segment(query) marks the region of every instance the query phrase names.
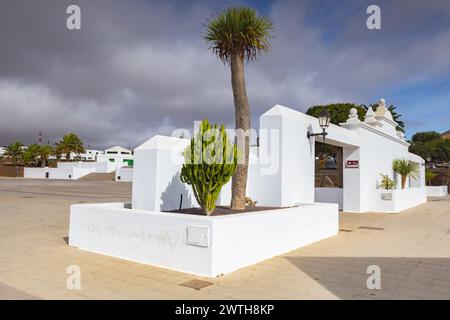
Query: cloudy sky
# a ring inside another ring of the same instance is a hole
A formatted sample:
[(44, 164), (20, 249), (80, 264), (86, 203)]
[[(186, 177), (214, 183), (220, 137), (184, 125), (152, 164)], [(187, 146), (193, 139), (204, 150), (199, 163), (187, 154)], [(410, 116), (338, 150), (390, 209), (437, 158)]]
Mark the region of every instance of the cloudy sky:
[[(229, 71), (209, 50), (202, 37), (202, 23), (223, 7), (231, 5), (251, 5), (272, 18), (276, 29), (271, 52), (248, 66), (246, 77), (254, 127), (258, 127), (258, 116), (276, 103), (302, 111), (312, 105), (336, 102), (373, 103), (382, 97), (397, 107), (407, 124), (408, 136), (419, 130), (450, 130), (450, 0), (408, 0), (374, 1), (356, 0), (272, 1), (230, 1), (70, 0), (0, 0), (0, 146), (17, 139), (27, 144), (35, 142), (39, 131), (43, 132), (45, 141), (55, 142), (66, 132), (72, 131), (80, 135), (86, 145), (98, 148), (119, 144), (125, 147), (134, 147), (155, 134), (170, 134), (174, 128), (191, 128), (194, 120), (206, 118), (232, 126), (234, 112)], [(379, 4), (382, 15), (382, 30), (373, 31), (366, 29), (366, 8), (371, 4)], [(71, 31), (66, 28), (66, 7), (77, 3), (81, 8), (81, 31)]]

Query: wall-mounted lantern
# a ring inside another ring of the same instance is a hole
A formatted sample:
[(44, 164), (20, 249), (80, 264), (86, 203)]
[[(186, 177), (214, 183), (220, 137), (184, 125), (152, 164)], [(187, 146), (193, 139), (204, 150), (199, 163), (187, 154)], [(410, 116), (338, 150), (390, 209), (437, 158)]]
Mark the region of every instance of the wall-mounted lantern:
[(326, 131), (330, 124), (331, 117), (330, 113), (328, 109), (323, 109), (319, 116), (318, 121), (319, 121), (319, 125), (322, 129), (323, 130), (322, 133), (312, 133), (308, 131), (307, 134), (307, 138), (309, 139), (314, 136), (322, 136), (324, 141), (325, 141), (325, 137), (329, 134)]

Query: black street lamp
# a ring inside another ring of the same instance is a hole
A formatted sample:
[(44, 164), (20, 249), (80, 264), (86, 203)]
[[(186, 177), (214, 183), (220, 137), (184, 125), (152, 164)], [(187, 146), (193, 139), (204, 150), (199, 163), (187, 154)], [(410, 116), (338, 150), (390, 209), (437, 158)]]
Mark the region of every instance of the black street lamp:
[(309, 139), (314, 136), (323, 136), (323, 140), (325, 141), (325, 137), (329, 134), (326, 131), (330, 124), (331, 117), (330, 113), (328, 109), (323, 109), (319, 116), (318, 121), (319, 121), (319, 125), (322, 129), (323, 130), (322, 133), (312, 133), (308, 131), (307, 134), (307, 138)]

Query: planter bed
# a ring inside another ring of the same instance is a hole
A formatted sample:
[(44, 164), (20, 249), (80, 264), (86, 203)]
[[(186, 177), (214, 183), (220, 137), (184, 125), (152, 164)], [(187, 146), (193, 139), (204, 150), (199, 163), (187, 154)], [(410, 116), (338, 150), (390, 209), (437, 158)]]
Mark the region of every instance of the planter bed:
[(411, 188), (396, 190), (383, 190), (381, 189), (377, 190), (378, 194), (377, 198), (373, 205), (375, 205), (371, 211), (379, 212), (394, 213), (398, 213), (405, 210), (409, 209), (427, 202), (427, 193), (426, 188)]
[(69, 244), (81, 249), (198, 275), (213, 277), (228, 273), (338, 234), (338, 204), (307, 204), (289, 208), (213, 216), (208, 216), (129, 209), (122, 203), (71, 205), (70, 219)]
[[(221, 206), (217, 206), (211, 216), (220, 216), (234, 214), (246, 213), (251, 212), (264, 211), (282, 209), (278, 207), (251, 206), (247, 206), (244, 210), (233, 210), (229, 207)], [(183, 208), (185, 209), (177, 210), (166, 211), (164, 212), (172, 213), (189, 214), (196, 215), (200, 215), (200, 216), (204, 215), (203, 211), (199, 208)]]

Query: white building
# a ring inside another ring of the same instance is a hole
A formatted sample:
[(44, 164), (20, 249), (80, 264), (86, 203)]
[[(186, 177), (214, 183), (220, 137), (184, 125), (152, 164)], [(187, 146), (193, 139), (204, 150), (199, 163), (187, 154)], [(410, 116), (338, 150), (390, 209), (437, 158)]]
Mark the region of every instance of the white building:
[[(92, 149), (85, 149), (85, 152), (80, 154), (73, 153), (70, 153), (70, 160), (78, 160), (78, 159), (82, 161), (96, 161), (98, 155), (104, 154), (104, 151)], [(62, 154), (61, 156), (61, 160), (66, 160), (66, 154)], [(56, 159), (56, 157), (54, 156), (50, 156), (49, 159)]]
[[(131, 151), (121, 147), (117, 146), (104, 151), (89, 149), (82, 154), (77, 156), (74, 152), (71, 155), (71, 160), (80, 159), (83, 161), (65, 161), (57, 163), (57, 168), (25, 168), (24, 173), (24, 178), (37, 179), (68, 179), (75, 180), (92, 173), (111, 173), (123, 167), (131, 167), (133, 166), (134, 157)], [(116, 175), (116, 177), (120, 177), (119, 180), (123, 177), (123, 181), (131, 181), (132, 175), (132, 167), (130, 171), (125, 170), (123, 174)], [(65, 160), (65, 155), (63, 155), (61, 160)]]
[(0, 147), (0, 158), (2, 155), (3, 157), (6, 152), (6, 148), (4, 147)]
[[(155, 136), (135, 149), (136, 162), (133, 171), (132, 205), (123, 203), (87, 204), (71, 206), (69, 244), (82, 249), (198, 275), (216, 277), (338, 234), (339, 224), (338, 203), (345, 211), (354, 213), (375, 212), (397, 213), (427, 201), (424, 160), (408, 151), (409, 146), (402, 134), (397, 132), (395, 122), (382, 99), (376, 111), (369, 109), (363, 122), (359, 120), (355, 108), (350, 112), (348, 120), (340, 126), (330, 125), (326, 130), (327, 134), (325, 142), (343, 148), (344, 159), (343, 170), (344, 188), (332, 190), (316, 190), (315, 185), (315, 137), (308, 134), (322, 132), (317, 119), (300, 112), (278, 105), (274, 106), (260, 117), (260, 144), (257, 151), (252, 148), (247, 185), (247, 194), (261, 206), (277, 207), (277, 209), (217, 216), (202, 216), (174, 213), (168, 211), (198, 206), (190, 186), (182, 183), (179, 176), (183, 161), (182, 151), (189, 145), (190, 140), (164, 136)], [(407, 189), (383, 190), (379, 188), (380, 174), (387, 174), (398, 181), (392, 169), (394, 159), (404, 159), (419, 165), (420, 173), (418, 179), (409, 179)], [(231, 181), (222, 188), (218, 204), (229, 205), (231, 196)]]
[[(84, 153), (80, 154), (80, 157), (82, 161), (96, 161), (98, 155), (104, 154), (104, 151), (91, 149), (87, 149)], [(71, 157), (73, 160), (72, 156), (71, 154)]]
[(134, 157), (131, 150), (129, 150), (119, 146), (116, 146), (105, 150), (104, 154), (98, 155), (97, 158), (97, 162), (107, 162), (114, 163), (117, 169), (118, 168), (126, 166), (131, 167), (132, 167), (134, 163)]
[[(425, 185), (425, 161), (419, 156), (409, 153), (409, 146), (402, 133), (396, 130), (397, 125), (382, 99), (376, 111), (369, 109), (363, 122), (358, 119), (356, 110), (352, 110), (347, 121), (339, 126), (331, 124), (328, 128), (325, 143), (343, 148), (343, 188), (315, 188), (315, 137), (307, 138), (307, 132), (322, 133), (317, 119), (300, 112), (278, 105), (274, 106), (260, 117), (260, 146), (257, 151), (252, 148), (246, 194), (262, 206), (288, 207), (303, 203), (338, 203), (341, 209), (347, 212), (389, 212), (396, 213), (425, 202), (427, 197)], [(145, 163), (135, 163), (135, 173), (138, 167), (154, 164), (152, 176), (134, 176), (133, 190), (142, 188), (142, 184), (154, 183), (151, 189), (156, 191), (155, 197), (149, 197), (147, 193), (141, 198), (138, 192), (133, 192), (133, 202), (143, 208), (155, 210), (164, 210), (179, 203), (179, 190), (173, 186), (177, 182), (172, 177), (182, 165), (182, 159), (177, 163), (173, 163), (172, 149), (176, 148), (181, 143), (176, 139), (157, 136), (144, 144), (157, 151), (158, 156), (149, 153), (149, 157)], [(395, 159), (405, 159), (418, 165), (420, 172), (418, 179), (408, 179), (407, 189), (400, 189), (400, 177), (393, 172), (392, 164)], [(397, 190), (383, 190), (379, 188), (381, 178), (380, 174), (386, 174), (397, 182)], [(220, 204), (229, 204), (231, 197), (231, 182), (223, 187), (220, 199)], [(191, 191), (183, 198), (192, 200), (186, 206), (197, 206)], [(167, 183), (172, 184), (173, 196), (167, 193)], [(163, 150), (170, 150), (163, 157)], [(134, 150), (139, 153), (142, 146)], [(184, 145), (190, 142), (185, 139)]]

